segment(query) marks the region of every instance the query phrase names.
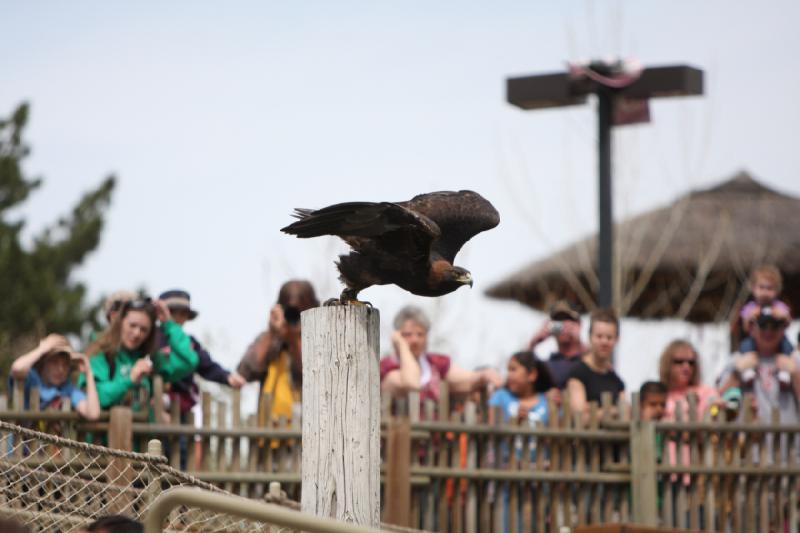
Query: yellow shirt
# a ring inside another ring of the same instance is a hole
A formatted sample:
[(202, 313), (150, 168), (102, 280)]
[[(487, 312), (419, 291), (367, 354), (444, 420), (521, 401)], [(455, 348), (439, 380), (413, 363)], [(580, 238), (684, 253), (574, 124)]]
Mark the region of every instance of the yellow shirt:
[[(270, 418), (272, 422), (277, 422), (282, 415), (291, 422), (293, 403), (301, 401), (301, 391), (293, 386), (291, 376), (291, 356), (288, 351), (281, 351), (277, 358), (268, 364), (267, 373), (262, 389), (262, 394), (269, 394), (271, 397)], [(267, 425), (267, 414), (259, 411), (259, 423), (263, 426)]]

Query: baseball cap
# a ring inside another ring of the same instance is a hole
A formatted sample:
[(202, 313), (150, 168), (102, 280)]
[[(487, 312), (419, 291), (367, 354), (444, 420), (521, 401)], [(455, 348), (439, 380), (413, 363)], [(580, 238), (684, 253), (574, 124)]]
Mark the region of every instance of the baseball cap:
[(567, 320), (580, 321), (580, 314), (576, 311), (574, 307), (565, 300), (558, 301), (551, 307), (549, 315), (552, 320)]

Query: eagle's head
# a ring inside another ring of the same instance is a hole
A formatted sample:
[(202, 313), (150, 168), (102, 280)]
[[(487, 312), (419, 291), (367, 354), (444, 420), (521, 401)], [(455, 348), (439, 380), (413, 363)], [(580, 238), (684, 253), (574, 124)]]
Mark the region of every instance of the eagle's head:
[(451, 265), (449, 262), (442, 260), (432, 262), (425, 291), (412, 293), (429, 296), (441, 296), (452, 292), (464, 285), (473, 286), (473, 280), (470, 272), (463, 268)]
[(473, 281), (471, 273), (467, 270), (460, 267), (454, 266), (449, 272), (449, 276), (451, 281), (456, 283), (460, 285), (469, 285), (471, 288), (473, 285)]

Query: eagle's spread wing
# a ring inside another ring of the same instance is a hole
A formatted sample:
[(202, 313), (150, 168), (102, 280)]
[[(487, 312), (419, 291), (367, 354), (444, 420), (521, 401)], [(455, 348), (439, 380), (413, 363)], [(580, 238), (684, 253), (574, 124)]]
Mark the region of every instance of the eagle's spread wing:
[(334, 205), (318, 210), (296, 209), (294, 216), (301, 219), (280, 231), (304, 238), (331, 235), (339, 236), (352, 245), (380, 248), (386, 253), (403, 257), (414, 258), (427, 257), (432, 241), (440, 236), (440, 227), (425, 215), (406, 208), (396, 203), (349, 202)]
[(499, 224), (499, 214), (492, 204), (476, 192), (465, 190), (456, 192), (450, 191), (443, 191), (419, 195), (406, 202), (401, 202), (397, 204), (433, 221), (441, 231), (440, 237), (432, 243), (432, 251), (436, 252), (452, 264), (457, 253), (466, 242), (477, 234), (495, 227)]

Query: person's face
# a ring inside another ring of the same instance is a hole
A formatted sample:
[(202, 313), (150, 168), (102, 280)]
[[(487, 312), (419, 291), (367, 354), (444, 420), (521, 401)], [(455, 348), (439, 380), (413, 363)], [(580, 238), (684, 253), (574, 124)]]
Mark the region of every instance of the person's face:
[(641, 416), (644, 421), (657, 421), (662, 419), (666, 410), (666, 395), (657, 393), (648, 393), (642, 401), (641, 408)]
[(786, 324), (778, 321), (770, 321), (760, 327), (756, 321), (752, 330), (753, 337), (756, 343), (757, 348), (760, 353), (775, 353), (785, 332)]
[(536, 370), (529, 371), (512, 356), (507, 366), (507, 378), (506, 387), (516, 396), (521, 396), (527, 393), (530, 385), (536, 378)]
[(696, 371), (697, 360), (696, 355), (691, 348), (684, 346), (680, 346), (673, 354), (670, 372), (670, 388), (685, 388), (691, 383)]
[(764, 305), (773, 302), (777, 297), (777, 286), (771, 281), (762, 276), (757, 278), (755, 282), (751, 287), (751, 291), (757, 303)]
[(411, 320), (407, 320), (401, 327), (399, 331), (408, 344), (413, 356), (418, 357), (425, 351), (427, 342), (427, 331), (419, 324)]
[(590, 341), (592, 352), (601, 359), (609, 359), (617, 342), (617, 333), (615, 324), (604, 322), (595, 322), (590, 333)]
[(562, 320), (562, 331), (555, 337), (557, 342), (559, 345), (572, 343), (579, 338), (580, 330), (580, 323), (570, 319)]
[(48, 384), (57, 386), (63, 384), (67, 379), (69, 375), (69, 357), (62, 354), (57, 355), (49, 355), (42, 366), (42, 379)]
[(185, 324), (189, 319), (189, 310), (181, 307), (176, 307), (174, 308), (170, 308), (170, 313), (174, 321), (181, 326)]
[(122, 321), (121, 330), (121, 341), (124, 348), (128, 350), (137, 350), (147, 338), (152, 328), (152, 323), (147, 313), (141, 310), (131, 310), (125, 316)]

